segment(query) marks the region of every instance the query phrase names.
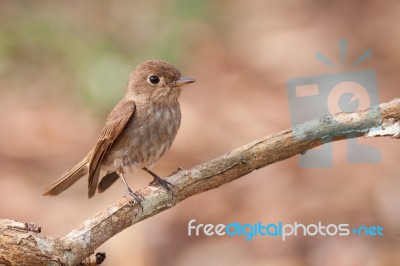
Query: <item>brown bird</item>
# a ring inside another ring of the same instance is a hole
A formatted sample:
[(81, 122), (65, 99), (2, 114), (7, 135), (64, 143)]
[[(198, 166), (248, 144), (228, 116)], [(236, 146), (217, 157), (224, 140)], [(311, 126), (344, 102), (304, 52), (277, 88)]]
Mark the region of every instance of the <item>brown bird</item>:
[[(124, 177), (124, 173), (131, 168), (140, 168), (151, 174), (156, 182), (170, 191), (170, 183), (162, 179), (149, 170), (171, 146), (179, 128), (181, 120), (181, 113), (178, 99), (180, 95), (182, 86), (194, 82), (194, 79), (181, 77), (181, 73), (173, 66), (165, 61), (155, 60), (145, 62), (137, 66), (129, 76), (129, 80), (125, 94), (121, 101), (111, 111), (93, 149), (86, 155), (84, 159), (43, 192), (43, 196), (55, 196), (68, 188), (84, 175), (88, 174), (88, 197), (91, 198), (95, 193), (97, 188), (99, 193), (109, 188), (120, 176), (129, 194), (140, 204), (140, 197), (131, 191)], [(106, 170), (106, 174), (98, 184), (100, 170)]]

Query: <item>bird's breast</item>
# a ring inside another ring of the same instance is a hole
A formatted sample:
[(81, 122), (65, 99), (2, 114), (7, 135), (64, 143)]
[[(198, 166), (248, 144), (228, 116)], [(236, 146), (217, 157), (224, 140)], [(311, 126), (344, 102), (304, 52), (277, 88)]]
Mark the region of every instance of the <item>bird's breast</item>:
[(128, 122), (124, 129), (118, 137), (105, 157), (104, 164), (107, 168), (114, 168), (130, 166), (141, 167), (148, 167), (155, 164), (164, 153), (170, 148), (179, 128), (181, 120), (181, 114), (179, 104), (170, 106), (148, 105), (137, 105), (135, 113)]

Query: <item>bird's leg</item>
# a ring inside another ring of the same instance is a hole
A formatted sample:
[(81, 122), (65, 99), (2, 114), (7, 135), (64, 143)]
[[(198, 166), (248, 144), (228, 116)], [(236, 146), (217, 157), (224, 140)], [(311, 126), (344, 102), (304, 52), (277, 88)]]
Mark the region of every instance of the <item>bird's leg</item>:
[(159, 184), (167, 190), (167, 191), (172, 193), (171, 187), (174, 187), (171, 183), (166, 180), (165, 180), (161, 178), (156, 174), (148, 169), (149, 168), (143, 167), (142, 169), (151, 175), (155, 179), (150, 183), (157, 183)]
[(121, 178), (124, 184), (127, 191), (127, 194), (131, 196), (133, 200), (139, 204), (143, 212), (143, 207), (141, 203), (142, 202), (142, 198), (131, 190), (131, 189), (128, 185), (124, 176), (123, 172), (118, 172), (119, 177)]

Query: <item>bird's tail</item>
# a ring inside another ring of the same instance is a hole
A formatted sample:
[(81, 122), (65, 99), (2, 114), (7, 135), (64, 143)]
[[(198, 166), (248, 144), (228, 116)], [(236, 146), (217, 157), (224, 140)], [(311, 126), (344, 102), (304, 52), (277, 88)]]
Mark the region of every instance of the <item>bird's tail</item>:
[(89, 158), (87, 155), (84, 159), (69, 171), (66, 173), (58, 180), (53, 184), (46, 188), (43, 193), (42, 196), (55, 196), (59, 194), (68, 188), (72, 185), (78, 180), (86, 174), (88, 173), (88, 166)]

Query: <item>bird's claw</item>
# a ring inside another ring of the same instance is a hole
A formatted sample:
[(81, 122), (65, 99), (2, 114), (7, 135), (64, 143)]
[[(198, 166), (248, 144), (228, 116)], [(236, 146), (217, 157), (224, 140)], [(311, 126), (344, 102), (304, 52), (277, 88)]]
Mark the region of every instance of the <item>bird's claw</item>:
[(153, 176), (154, 179), (153, 180), (150, 184), (151, 185), (155, 185), (159, 184), (160, 185), (168, 191), (172, 196), (173, 199), (174, 195), (172, 188), (175, 187), (168, 181), (161, 178), (156, 174), (149, 170), (148, 168), (144, 167), (145, 168), (141, 168), (144, 170), (152, 176)]
[(166, 180), (162, 179), (158, 177), (159, 178), (154, 178), (154, 180), (150, 183), (153, 185), (158, 184), (165, 188), (168, 192), (171, 192), (173, 187), (174, 187), (173, 184)]
[(157, 184), (163, 187), (164, 188), (171, 194), (172, 198), (174, 198), (174, 193), (172, 189), (174, 187), (173, 184), (168, 181), (163, 179), (159, 177), (154, 177), (154, 180), (149, 184), (153, 185), (157, 185)]
[(141, 196), (140, 196), (136, 193), (135, 193), (129, 188), (127, 192), (127, 193), (131, 198), (134, 201), (132, 202), (137, 202), (141, 208), (142, 212), (143, 211), (142, 200), (143, 200)]

